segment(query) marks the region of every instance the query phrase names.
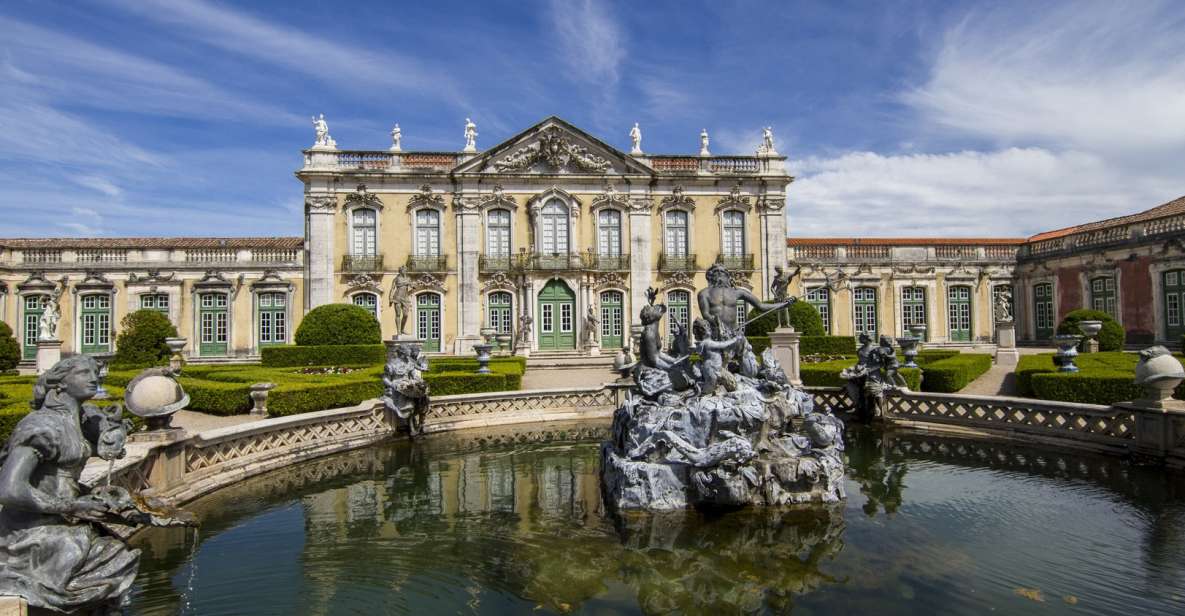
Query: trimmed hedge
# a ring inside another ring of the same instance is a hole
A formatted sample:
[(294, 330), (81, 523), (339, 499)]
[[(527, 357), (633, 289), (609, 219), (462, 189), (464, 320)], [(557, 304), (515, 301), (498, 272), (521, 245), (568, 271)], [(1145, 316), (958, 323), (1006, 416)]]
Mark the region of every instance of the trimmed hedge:
[[(1122, 351), (1126, 338), (1126, 333), (1123, 327), (1112, 316), (1105, 312), (1087, 309), (1080, 309), (1069, 312), (1058, 326), (1056, 332), (1060, 334), (1082, 334), (1078, 322), (1086, 320), (1095, 320), (1102, 321), (1102, 328), (1097, 337), (1100, 351)], [(1080, 350), (1084, 348), (1086, 340), (1085, 337), (1079, 346)]]
[(7, 323), (0, 321), (0, 372), (9, 371), (15, 369), (22, 357), (21, 348), (14, 336), (13, 331)]
[[(30, 375), (0, 377), (0, 441), (6, 441), (18, 422), (31, 411), (32, 391), (36, 376)], [(92, 400), (87, 402), (101, 407), (113, 405), (122, 402), (125, 390), (120, 386), (114, 385), (108, 380), (105, 385), (110, 397), (105, 400)], [(125, 417), (132, 419), (134, 425), (140, 423), (138, 419), (125, 412)]]
[(802, 356), (815, 355), (837, 355), (854, 356), (857, 351), (857, 342), (854, 336), (804, 335), (800, 339), (800, 352)]
[(960, 391), (971, 382), (989, 370), (992, 364), (992, 356), (985, 354), (960, 354), (943, 359), (924, 362), (924, 372), (921, 384), (921, 390), (929, 392), (952, 393)]
[(360, 344), (356, 345), (322, 345), (265, 347), (261, 349), (261, 365), (268, 367), (330, 366), (373, 366), (385, 363), (386, 357), (385, 347), (381, 344)]
[(314, 308), (305, 315), (296, 331), (294, 340), (297, 345), (304, 346), (327, 345), (361, 345), (381, 343), (380, 325), (372, 313), (363, 307), (350, 304), (327, 304)]
[[(1075, 361), (1081, 371), (1074, 373), (1059, 373), (1053, 362), (1053, 354), (1046, 354), (1022, 356), (1016, 370), (1018, 390), (1021, 395), (1042, 399), (1095, 404), (1109, 404), (1143, 398), (1143, 388), (1134, 384), (1134, 369), (1138, 361), (1138, 355), (1132, 353), (1114, 352), (1101, 352), (1079, 356)], [(1174, 398), (1185, 399), (1185, 384), (1181, 384), (1174, 392)], [(1176, 359), (1181, 360), (1182, 356), (1178, 354)]]

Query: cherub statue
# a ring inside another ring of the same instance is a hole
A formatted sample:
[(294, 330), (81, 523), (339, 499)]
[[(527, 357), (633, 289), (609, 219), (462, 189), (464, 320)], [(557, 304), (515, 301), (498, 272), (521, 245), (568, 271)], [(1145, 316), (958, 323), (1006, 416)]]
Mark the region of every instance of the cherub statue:
[(393, 354), (389, 358), (381, 378), (384, 385), (384, 393), (381, 399), (386, 407), (408, 423), (409, 432), (414, 435), (423, 433), (423, 423), (429, 408), (428, 386), (421, 374), (429, 369), (427, 359), (421, 354), (419, 346), (413, 343), (396, 344)]
[(701, 358), (698, 388), (700, 395), (711, 395), (715, 393), (718, 385), (723, 385), (727, 391), (735, 391), (737, 386), (736, 378), (728, 369), (725, 363), (723, 352), (735, 346), (740, 335), (732, 339), (721, 341), (713, 340), (711, 336), (711, 326), (704, 318), (698, 318), (693, 322), (692, 329), (696, 339), (696, 351)]

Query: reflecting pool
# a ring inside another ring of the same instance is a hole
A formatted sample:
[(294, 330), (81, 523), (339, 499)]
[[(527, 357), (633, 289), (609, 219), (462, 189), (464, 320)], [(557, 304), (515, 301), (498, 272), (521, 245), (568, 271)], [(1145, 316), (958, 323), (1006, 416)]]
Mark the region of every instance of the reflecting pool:
[(502, 443), (496, 434), (438, 436), (413, 444), (401, 442), (316, 460), (244, 482), (192, 504), (203, 524), (195, 545), (193, 531), (154, 528), (134, 540), (144, 552), (132, 614), (597, 614), (984, 614), (1098, 614), (1185, 613), (1185, 476), (1105, 458), (1030, 449), (1014, 445), (865, 429), (849, 433), (848, 501), (836, 507), (707, 516), (693, 513), (616, 519), (604, 514), (596, 474), (601, 427), (551, 426), (529, 435), (535, 442)]

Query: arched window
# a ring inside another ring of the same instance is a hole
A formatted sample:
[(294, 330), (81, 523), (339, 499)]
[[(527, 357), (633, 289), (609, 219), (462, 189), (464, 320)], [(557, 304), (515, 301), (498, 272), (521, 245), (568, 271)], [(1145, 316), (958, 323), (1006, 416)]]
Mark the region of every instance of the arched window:
[(908, 333), (911, 326), (925, 324), (927, 320), (926, 291), (925, 287), (902, 287), (902, 334)]
[(1047, 340), (1053, 337), (1055, 314), (1053, 300), (1054, 291), (1052, 283), (1040, 283), (1033, 286), (1034, 321), (1035, 329), (1035, 338), (1039, 340)]
[(432, 209), (421, 209), (416, 211), (415, 225), (416, 229), (415, 248), (415, 255), (421, 257), (435, 257), (440, 256), (441, 245), (440, 213)]
[(513, 318), (512, 294), (504, 290), (488, 294), (487, 301), (487, 324), (499, 334), (512, 334)]
[(739, 257), (745, 255), (745, 234), (744, 213), (736, 210), (723, 211), (723, 235), (722, 254), (729, 257)]
[(542, 209), (539, 219), (540, 249), (541, 253), (547, 255), (560, 255), (569, 253), (569, 214), (568, 209), (560, 199), (550, 199)]
[(822, 319), (824, 330), (827, 334), (831, 334), (830, 309), (830, 292), (828, 287), (816, 287), (808, 289), (806, 293), (806, 300), (810, 305), (814, 306), (819, 313)]
[(1105, 312), (1113, 317), (1117, 317), (1116, 304), (1116, 288), (1114, 276), (1101, 276), (1091, 279), (1090, 284), (1090, 289), (1091, 305), (1092, 309)]
[(860, 287), (853, 290), (854, 325), (856, 333), (866, 333), (871, 337), (875, 339), (877, 335), (877, 289), (870, 287)]
[(416, 296), (416, 313), (417, 335), (422, 342), (423, 350), (430, 352), (439, 352), (441, 348), (441, 300), (440, 295), (433, 293), (422, 293)]
[(486, 239), (486, 256), (501, 257), (508, 257), (511, 253), (511, 214), (509, 210), (503, 209), (492, 209), (487, 214)]
[(622, 217), (619, 211), (611, 209), (601, 209), (598, 214), (598, 253), (602, 256), (620, 256), (622, 252)]
[(355, 294), (352, 298), (352, 302), (354, 305), (362, 307), (368, 310), (377, 320), (378, 318), (378, 297), (375, 293), (364, 292)]
[(972, 337), (972, 324), (971, 287), (961, 285), (948, 287), (948, 322), (951, 340), (963, 342), (970, 341)]
[(258, 320), (258, 333), (257, 340), (260, 347), (270, 345), (286, 344), (287, 340), (288, 329), (287, 310), (287, 293), (281, 292), (260, 292), (258, 296), (257, 304)]
[(690, 306), (690, 295), (689, 291), (676, 289), (667, 293), (668, 321), (668, 331), (671, 336), (675, 336), (677, 323), (685, 328), (689, 326)]
[(1163, 302), (1165, 318), (1165, 339), (1177, 341), (1185, 334), (1185, 316), (1182, 311), (1185, 307), (1185, 269), (1165, 271), (1162, 276), (1163, 287)]
[(621, 348), (623, 344), (624, 329), (623, 320), (623, 295), (620, 291), (608, 290), (601, 293), (599, 299), (601, 326), (601, 347), (606, 348)]
[(352, 256), (377, 256), (377, 214), (374, 209), (366, 208), (353, 209), (352, 218)]

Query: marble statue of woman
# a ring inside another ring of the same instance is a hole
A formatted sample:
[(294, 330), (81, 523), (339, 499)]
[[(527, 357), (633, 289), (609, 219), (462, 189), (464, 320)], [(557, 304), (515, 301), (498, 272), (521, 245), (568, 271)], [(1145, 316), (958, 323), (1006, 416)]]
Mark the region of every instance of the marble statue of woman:
[(315, 146), (333, 146), (332, 139), (329, 134), (328, 127), (323, 114), (321, 114), (317, 117), (313, 117), (312, 121), (315, 131)]
[(629, 136), (631, 140), (631, 154), (642, 154), (641, 144), (642, 134), (639, 125), (637, 121), (629, 132)]
[(41, 375), (35, 385), (31, 405), (34, 410), (18, 422), (0, 453), (0, 595), (23, 597), (30, 606), (61, 612), (116, 613), (125, 604), (136, 575), (140, 552), (129, 547), (109, 531), (107, 525), (179, 525), (180, 520), (155, 517), (134, 503), (127, 491), (115, 485), (89, 490), (79, 482), (81, 470), (93, 454), (109, 461), (123, 456), (127, 428), (121, 419), (84, 402), (95, 395), (99, 386), (98, 367), (93, 357), (79, 355), (62, 360)]
[(56, 296), (49, 297), (44, 305), (43, 311), (38, 323), (38, 340), (57, 340), (57, 327), (60, 320), (60, 313), (58, 301)]

